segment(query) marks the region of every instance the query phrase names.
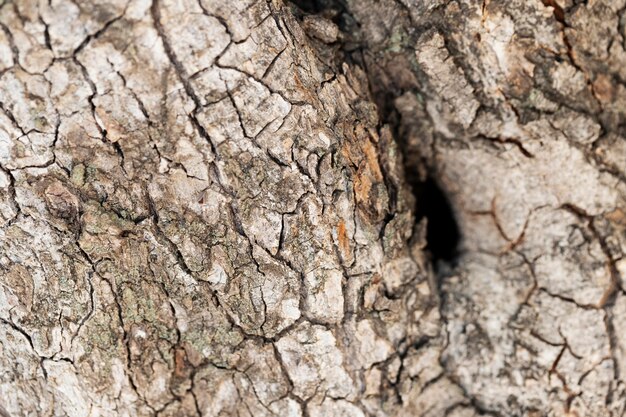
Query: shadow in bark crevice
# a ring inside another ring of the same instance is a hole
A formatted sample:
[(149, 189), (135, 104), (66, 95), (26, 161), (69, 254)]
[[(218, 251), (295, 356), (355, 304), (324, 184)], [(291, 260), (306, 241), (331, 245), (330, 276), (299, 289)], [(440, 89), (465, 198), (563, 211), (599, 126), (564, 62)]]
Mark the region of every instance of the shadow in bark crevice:
[[(416, 217), (418, 221), (423, 218), (427, 218), (427, 243), (426, 250), (431, 253), (433, 266), (437, 271), (440, 262), (444, 262), (450, 265), (454, 265), (459, 253), (459, 245), (461, 238), (460, 228), (456, 220), (453, 208), (449, 199), (445, 191), (441, 188), (433, 177), (429, 177), (424, 181), (413, 185), (413, 190), (417, 203), (417, 208)], [(408, 170), (412, 167), (406, 167)]]
[[(317, 15), (325, 18), (336, 24), (342, 34), (342, 38), (339, 42), (333, 44), (341, 49), (346, 49), (346, 46), (351, 45), (352, 49), (356, 47), (355, 37), (358, 30), (358, 24), (350, 13), (344, 0), (288, 0), (288, 2), (295, 6), (292, 10), (295, 16), (300, 20), (309, 15)], [(350, 57), (342, 55), (339, 62)]]

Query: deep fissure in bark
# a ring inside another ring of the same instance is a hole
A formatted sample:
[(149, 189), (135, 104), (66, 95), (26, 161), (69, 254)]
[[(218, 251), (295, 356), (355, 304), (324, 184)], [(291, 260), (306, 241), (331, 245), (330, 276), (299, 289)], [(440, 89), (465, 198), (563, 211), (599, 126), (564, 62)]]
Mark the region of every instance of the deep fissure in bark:
[[(450, 200), (445, 191), (438, 184), (436, 179), (432, 177), (428, 177), (426, 181), (413, 185), (413, 191), (416, 197), (418, 210), (417, 215), (418, 219), (427, 218), (427, 244), (426, 248), (432, 256), (432, 262), (436, 271), (440, 260), (448, 263), (453, 264), (459, 253), (459, 243), (461, 238), (459, 226), (458, 226)], [(406, 169), (415, 169), (415, 167), (407, 166)]]

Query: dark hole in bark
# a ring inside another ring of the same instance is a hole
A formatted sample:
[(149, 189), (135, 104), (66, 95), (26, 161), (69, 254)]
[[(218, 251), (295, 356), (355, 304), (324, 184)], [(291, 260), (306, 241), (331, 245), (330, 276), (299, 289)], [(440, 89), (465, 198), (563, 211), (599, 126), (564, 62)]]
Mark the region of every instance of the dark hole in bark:
[(459, 253), (459, 245), (461, 237), (459, 226), (455, 218), (454, 211), (449, 200), (444, 191), (433, 178), (427, 178), (424, 182), (420, 183), (415, 186), (415, 191), (418, 204), (418, 208), (417, 219), (427, 217), (427, 244), (426, 249), (431, 253), (433, 265), (437, 270), (441, 260), (448, 264), (453, 264)]

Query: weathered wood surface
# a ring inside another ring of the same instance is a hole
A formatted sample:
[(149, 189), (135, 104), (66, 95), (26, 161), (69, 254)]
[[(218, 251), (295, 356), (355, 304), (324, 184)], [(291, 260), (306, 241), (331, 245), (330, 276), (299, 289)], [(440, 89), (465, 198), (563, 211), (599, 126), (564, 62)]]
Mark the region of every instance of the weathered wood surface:
[[(523, 0), (368, 0), (283, 2), (279, 0), (0, 0), (0, 415), (21, 416), (480, 416), (623, 416), (625, 407), (626, 341), (626, 50), (626, 0)], [(433, 240), (453, 239), (423, 183), (436, 182), (450, 201), (461, 236), (457, 256), (432, 259)]]

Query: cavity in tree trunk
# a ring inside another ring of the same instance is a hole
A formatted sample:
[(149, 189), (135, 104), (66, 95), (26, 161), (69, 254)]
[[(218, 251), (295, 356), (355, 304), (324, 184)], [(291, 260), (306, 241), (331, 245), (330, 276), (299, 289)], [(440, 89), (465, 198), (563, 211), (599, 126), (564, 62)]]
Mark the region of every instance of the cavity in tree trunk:
[(0, 416), (479, 416), (623, 416), (625, 411), (626, 278), (626, 2), (622, 0), (342, 0), (86, 0), (0, 0)]

